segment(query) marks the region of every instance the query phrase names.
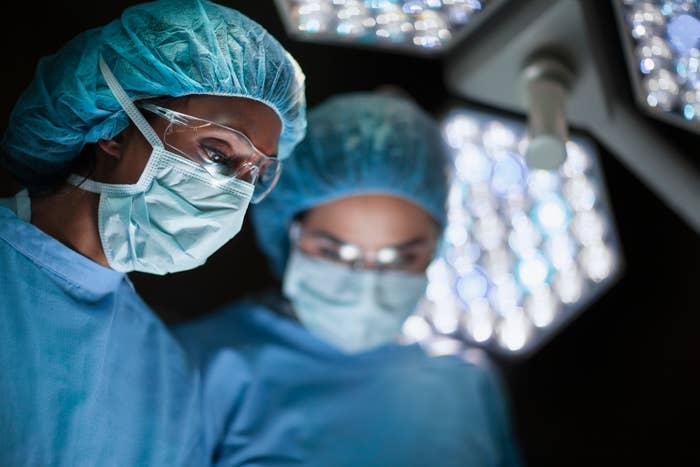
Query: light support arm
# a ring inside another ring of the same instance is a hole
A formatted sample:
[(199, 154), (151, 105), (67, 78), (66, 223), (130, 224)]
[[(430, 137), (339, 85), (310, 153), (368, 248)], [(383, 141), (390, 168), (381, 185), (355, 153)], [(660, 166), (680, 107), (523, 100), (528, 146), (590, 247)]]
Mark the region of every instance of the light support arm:
[(524, 69), (521, 76), (525, 105), (528, 110), (528, 122), (529, 142), (526, 154), (526, 162), (529, 167), (534, 169), (555, 170), (559, 168), (566, 158), (566, 143), (568, 139), (568, 126), (566, 118), (566, 102), (574, 75), (572, 71), (558, 59), (545, 55), (540, 55), (528, 63)]

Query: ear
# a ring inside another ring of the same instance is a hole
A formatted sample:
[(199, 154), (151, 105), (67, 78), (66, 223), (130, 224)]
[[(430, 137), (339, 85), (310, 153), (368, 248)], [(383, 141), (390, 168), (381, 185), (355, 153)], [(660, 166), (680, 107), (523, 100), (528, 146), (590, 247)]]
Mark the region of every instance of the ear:
[(120, 133), (113, 138), (108, 140), (102, 139), (98, 140), (97, 144), (100, 149), (109, 156), (117, 160), (121, 160), (124, 150), (123, 140), (124, 140), (122, 132)]

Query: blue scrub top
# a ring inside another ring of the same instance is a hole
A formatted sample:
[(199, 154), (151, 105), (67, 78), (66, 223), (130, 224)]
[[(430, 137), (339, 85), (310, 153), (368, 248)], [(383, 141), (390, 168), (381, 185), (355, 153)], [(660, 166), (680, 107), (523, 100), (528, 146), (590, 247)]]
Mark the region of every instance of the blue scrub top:
[(16, 216), (15, 199), (2, 199), (0, 203), (0, 396), (0, 466), (196, 466), (206, 464), (202, 432), (200, 379), (182, 349), (159, 320), (137, 294), (125, 275), (101, 266), (67, 247)]
[(295, 321), (275, 312), (274, 299), (234, 304), (204, 319), (178, 327), (174, 334), (201, 364), (206, 388), (207, 444), (220, 466), (254, 466), (383, 467), (518, 466), (520, 462), (510, 427), (504, 398), (494, 375), (487, 370), (454, 357), (429, 357), (417, 346), (386, 345), (364, 353), (352, 355), (342, 353), (314, 336)]

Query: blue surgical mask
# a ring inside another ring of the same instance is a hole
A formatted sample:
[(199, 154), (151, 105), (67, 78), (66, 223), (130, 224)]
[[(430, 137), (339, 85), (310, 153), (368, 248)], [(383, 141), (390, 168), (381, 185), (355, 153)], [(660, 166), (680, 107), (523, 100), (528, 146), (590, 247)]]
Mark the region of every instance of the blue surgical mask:
[(107, 184), (85, 179), (76, 175), (69, 177), (68, 182), (85, 190), (100, 194), (98, 221), (100, 239), (110, 267), (121, 272), (139, 271), (156, 274), (163, 274), (187, 270), (197, 267), (239, 232), (254, 189), (252, 184), (232, 178), (218, 179), (198, 164), (166, 149), (154, 131), (129, 99), (105, 63), (101, 60), (102, 73), (115, 96), (134, 123), (153, 147), (149, 160), (138, 182), (134, 184)]
[(296, 315), (300, 322), (312, 333), (341, 350), (350, 353), (361, 352), (396, 340), (407, 317), (413, 312), (424, 293), (427, 283), (425, 274), (396, 271), (383, 271), (356, 269), (306, 254), (295, 248), (291, 254), (283, 280), (283, 292), (292, 303)]

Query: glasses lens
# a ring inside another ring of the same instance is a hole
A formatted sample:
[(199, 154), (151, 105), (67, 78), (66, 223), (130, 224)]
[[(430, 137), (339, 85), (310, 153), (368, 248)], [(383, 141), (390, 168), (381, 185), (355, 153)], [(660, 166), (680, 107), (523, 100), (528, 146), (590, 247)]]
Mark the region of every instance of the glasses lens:
[(262, 163), (255, 182), (255, 190), (251, 202), (254, 204), (258, 203), (264, 199), (274, 188), (278, 182), (282, 171), (282, 162), (277, 159), (270, 158), (266, 158)]
[(234, 129), (212, 122), (153, 105), (144, 105), (143, 108), (170, 122), (163, 135), (163, 143), (170, 150), (200, 165), (213, 176), (219, 178), (235, 178), (256, 186), (252, 202), (258, 202), (264, 198), (277, 182), (281, 168), (279, 161), (275, 158), (267, 156), (257, 149), (245, 135)]
[(293, 230), (293, 242), (305, 253), (326, 260), (343, 264), (351, 268), (371, 269), (385, 271), (424, 272), (432, 257), (434, 249), (432, 244), (424, 243), (406, 248), (386, 247), (376, 251), (364, 251), (356, 245), (333, 240), (323, 235), (317, 235), (313, 233), (305, 234), (299, 226)]

